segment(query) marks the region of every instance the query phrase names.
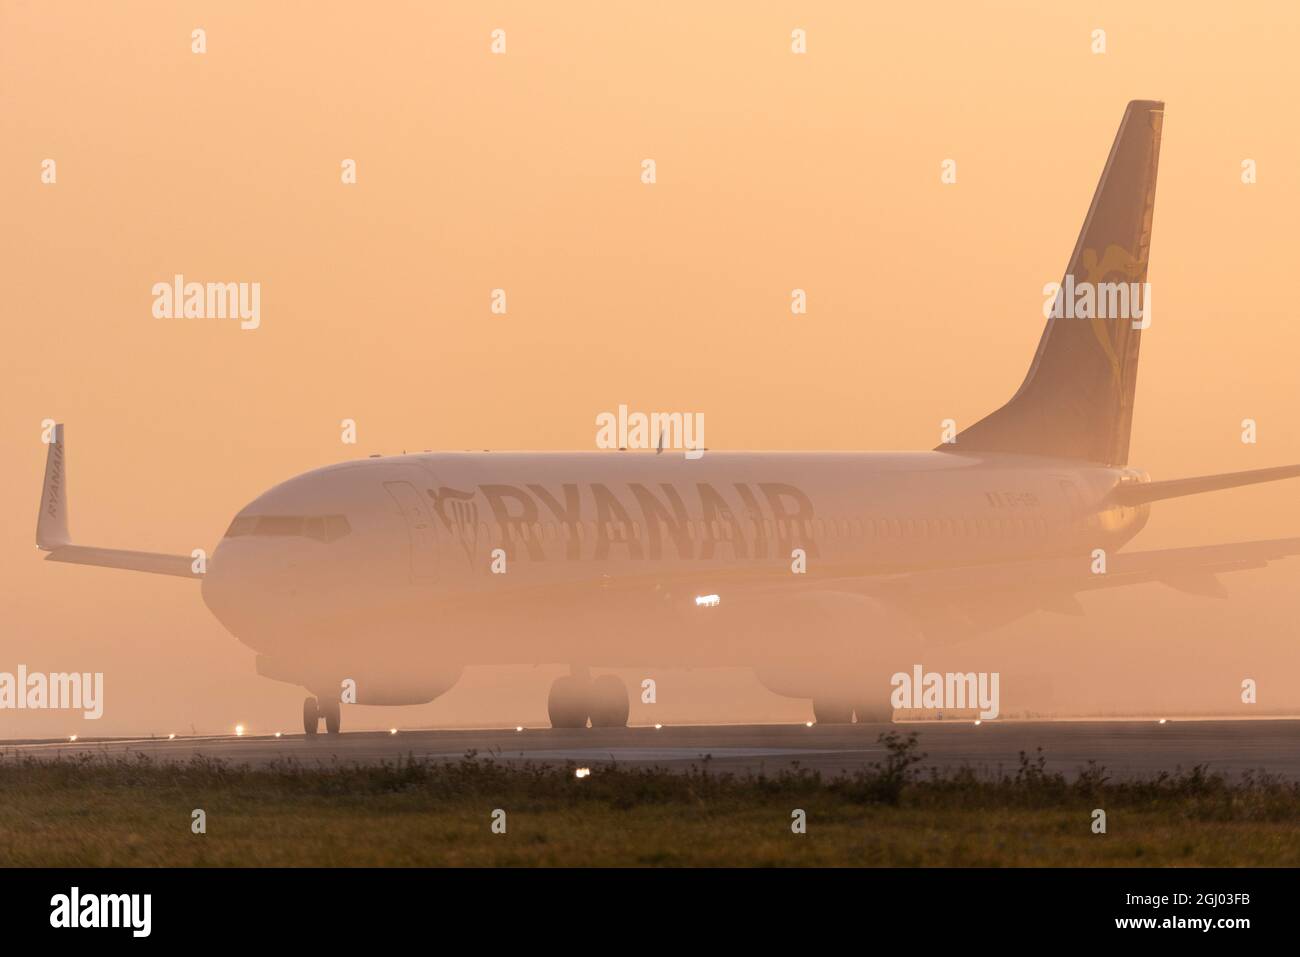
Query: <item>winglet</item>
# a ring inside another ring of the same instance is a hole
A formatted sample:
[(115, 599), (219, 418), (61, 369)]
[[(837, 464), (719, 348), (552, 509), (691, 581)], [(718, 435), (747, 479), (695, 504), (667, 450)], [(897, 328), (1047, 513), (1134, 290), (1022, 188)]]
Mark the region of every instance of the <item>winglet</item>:
[(71, 544), (67, 516), (67, 476), (63, 424), (55, 424), (48, 448), (43, 489), (36, 534), (37, 548), (49, 553), (45, 559), (49, 561), (109, 567), (189, 578), (201, 578), (203, 574), (194, 570), (192, 556), (79, 546)]
[(36, 544), (41, 550), (49, 551), (70, 544), (71, 540), (68, 528), (67, 511), (66, 466), (64, 440), (64, 426), (56, 423), (48, 447), (43, 489), (36, 534)]

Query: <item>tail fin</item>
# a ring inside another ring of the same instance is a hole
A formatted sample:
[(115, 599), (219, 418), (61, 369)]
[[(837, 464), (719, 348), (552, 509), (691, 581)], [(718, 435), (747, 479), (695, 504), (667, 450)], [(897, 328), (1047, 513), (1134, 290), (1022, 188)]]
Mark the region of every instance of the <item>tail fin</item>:
[(1164, 103), (1153, 101), (1133, 101), (1128, 104), (1031, 367), (1021, 387), (1007, 404), (958, 434), (956, 443), (943, 445), (939, 450), (1013, 452), (1119, 465), (1127, 464), (1141, 331), (1150, 321), (1149, 291), (1146, 281)]

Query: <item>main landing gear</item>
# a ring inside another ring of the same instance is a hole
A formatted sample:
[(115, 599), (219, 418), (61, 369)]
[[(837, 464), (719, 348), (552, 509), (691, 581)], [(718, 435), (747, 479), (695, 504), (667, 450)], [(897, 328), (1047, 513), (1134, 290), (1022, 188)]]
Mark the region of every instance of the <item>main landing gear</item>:
[(572, 674), (555, 679), (548, 698), (548, 714), (553, 728), (585, 728), (589, 719), (593, 728), (625, 727), (629, 716), (630, 707), (625, 685), (617, 676), (608, 674), (591, 679), (584, 674)]
[(309, 737), (313, 737), (317, 734), (320, 719), (324, 719), (327, 732), (332, 735), (339, 735), (341, 726), (341, 705), (337, 699), (319, 699), (310, 697), (304, 700), (303, 711), (303, 724), (305, 733)]
[(813, 698), (812, 705), (816, 724), (851, 724), (855, 716), (858, 724), (892, 723), (892, 709), (886, 705), (873, 705), (853, 702), (837, 698)]

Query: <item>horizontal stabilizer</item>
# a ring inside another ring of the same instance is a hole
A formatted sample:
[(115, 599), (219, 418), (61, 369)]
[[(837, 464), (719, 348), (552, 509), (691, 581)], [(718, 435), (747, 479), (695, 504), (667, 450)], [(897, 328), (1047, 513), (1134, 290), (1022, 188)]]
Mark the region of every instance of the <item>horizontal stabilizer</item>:
[(1300, 537), (1114, 554), (1104, 575), (1092, 573), (1092, 556), (1086, 552), (1067, 557), (940, 568), (881, 575), (819, 581), (814, 584), (821, 590), (853, 592), (930, 608), (940, 601), (956, 600), (963, 594), (982, 600), (995, 593), (1031, 592), (1037, 605), (1053, 611), (1069, 611), (1053, 602), (1051, 591), (1069, 594), (1143, 583), (1160, 583), (1185, 591), (1208, 595), (1221, 595), (1215, 575), (1264, 567), (1274, 561), (1300, 556)]
[(1156, 501), (1247, 485), (1300, 477), (1300, 465), (1277, 467), (1181, 479), (1118, 486), (1111, 494), (1110, 499), (1118, 505), (1133, 506)]
[(1206, 597), (1227, 598), (1229, 594), (1227, 588), (1216, 575), (1209, 573), (1189, 573), (1170, 576), (1160, 579), (1161, 583), (1176, 590), (1193, 595)]

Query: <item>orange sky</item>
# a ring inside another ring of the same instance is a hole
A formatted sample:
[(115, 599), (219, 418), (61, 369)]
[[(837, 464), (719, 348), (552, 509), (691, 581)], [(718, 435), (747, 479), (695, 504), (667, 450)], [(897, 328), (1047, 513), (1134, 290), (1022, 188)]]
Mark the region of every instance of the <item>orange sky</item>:
[[(1300, 462), (1299, 329), (1282, 278), (1294, 272), (1300, 189), (1296, 4), (1094, 3), (1085, 9), (1048, 4), (572, 3), (0, 3), (0, 248), (7, 320), (0, 365), (0, 578), (0, 669), (105, 670), (107, 716), (80, 733), (295, 726), (301, 691), (254, 676), (251, 654), (208, 616), (191, 582), (41, 562), (32, 544), (48, 416), (67, 422), (73, 537), (86, 544), (182, 552), (214, 545), (233, 514), (264, 488), (307, 468), (368, 453), (434, 448), (591, 448), (594, 414), (619, 406), (705, 412), (710, 448), (932, 448), (944, 417), (965, 425), (1004, 401), (1021, 381), (1041, 330), (1042, 284), (1060, 278), (1126, 100), (1167, 101), (1150, 270), (1156, 316), (1143, 344), (1131, 460), (1160, 478)], [(1270, 673), (1300, 708), (1293, 564), (1230, 579), (1237, 597), (1217, 605), (1155, 587), (1090, 599), (1086, 622), (1038, 616), (997, 640), (1053, 650), (1044, 669), (1075, 672), (1087, 658), (1100, 675), (1078, 700), (1118, 710), (1166, 667)], [(1300, 535), (1295, 482), (1161, 504), (1137, 547)], [(478, 673), (433, 706), (360, 712), (351, 724), (541, 721), (549, 670)], [(262, 283), (262, 327), (152, 318), (150, 287), (178, 272), (195, 279)], [(671, 718), (803, 718), (807, 706), (765, 694), (743, 676), (679, 676), (663, 713)], [(0, 714), (0, 737), (66, 733), (67, 714)], [(1199, 704), (1197, 670), (1160, 701)], [(358, 420), (360, 446), (339, 443), (343, 417)], [(792, 288), (808, 290), (809, 315), (789, 315)], [(489, 314), (491, 288), (507, 289), (509, 315)], [(489, 31), (506, 29), (507, 55), (489, 54)], [(1259, 421), (1259, 444), (1240, 443), (1239, 422)], [(789, 53), (793, 28), (808, 30), (808, 54)], [(942, 159), (958, 161), (957, 185), (939, 184)], [(358, 161), (358, 184), (339, 183), (342, 159)], [(1259, 183), (1240, 183), (1242, 159), (1258, 161)], [(657, 160), (657, 185), (639, 182), (642, 159)], [(1108, 53), (1091, 54), (1089, 32), (1107, 30)], [(208, 53), (190, 53), (193, 28), (207, 30)], [(40, 183), (44, 158), (57, 160), (57, 184)]]

